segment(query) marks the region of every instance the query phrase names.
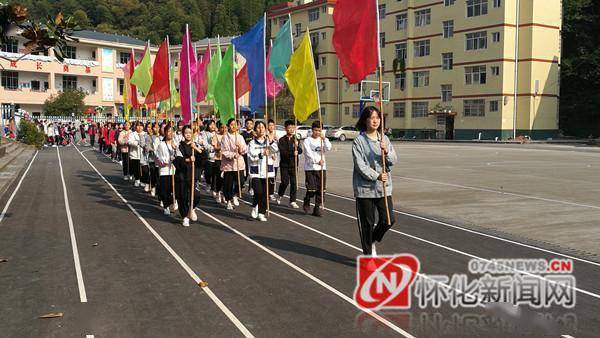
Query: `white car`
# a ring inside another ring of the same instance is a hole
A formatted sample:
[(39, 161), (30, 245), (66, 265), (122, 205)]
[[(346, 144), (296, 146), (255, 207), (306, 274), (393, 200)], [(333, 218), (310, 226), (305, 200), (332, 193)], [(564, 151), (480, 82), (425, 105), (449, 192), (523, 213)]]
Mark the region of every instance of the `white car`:
[(278, 139), (283, 137), (287, 134), (284, 126), (278, 125), (276, 125), (275, 130), (276, 138)]
[(306, 138), (310, 135), (311, 129), (312, 129), (311, 126), (301, 125), (296, 127), (296, 135), (299, 140), (302, 140)]
[[(322, 132), (323, 135), (326, 136), (330, 134), (331, 130), (337, 128), (331, 125), (323, 125)], [(307, 137), (310, 137), (312, 134), (312, 127), (308, 132)]]
[(342, 127), (333, 129), (329, 132), (328, 137), (332, 139), (336, 139), (340, 141), (352, 140), (358, 137), (360, 133), (359, 132), (354, 126), (344, 126)]

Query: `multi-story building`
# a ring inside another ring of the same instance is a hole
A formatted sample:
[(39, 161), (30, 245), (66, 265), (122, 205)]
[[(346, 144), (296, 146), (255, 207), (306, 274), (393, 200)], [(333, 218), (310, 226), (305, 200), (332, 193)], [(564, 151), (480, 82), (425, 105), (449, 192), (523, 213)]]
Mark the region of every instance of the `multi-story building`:
[[(396, 135), (407, 137), (429, 137), (466, 139), (481, 138), (485, 139), (513, 137), (513, 129), (518, 135), (528, 135), (535, 139), (555, 136), (558, 130), (559, 85), (562, 7), (560, 0), (379, 0), (383, 73), (383, 81), (390, 84), (389, 103), (385, 103), (386, 126), (391, 127)], [(290, 15), (292, 22), (293, 34), (296, 40), (309, 28), (311, 39), (316, 48), (317, 72), (324, 123), (339, 125), (353, 125), (358, 117), (361, 98), (373, 93), (371, 84), (349, 85), (341, 73), (332, 43), (334, 0), (301, 0), (274, 6), (268, 12), (272, 38)], [(377, 81), (374, 73), (366, 80)]]
[[(1, 76), (0, 99), (2, 111), (23, 109), (34, 117), (42, 113), (44, 102), (50, 97), (68, 89), (80, 89), (87, 94), (83, 103), (88, 107), (85, 112), (114, 116), (122, 111), (123, 102), (122, 97), (124, 82), (123, 68), (130, 58), (133, 50), (137, 57), (141, 57), (147, 43), (130, 37), (91, 31), (77, 31), (74, 35), (80, 41), (69, 43), (65, 53), (65, 60), (61, 63), (56, 60), (52, 49), (45, 55), (28, 55), (17, 61), (0, 59)], [(22, 57), (24, 52), (23, 39), (15, 38), (2, 45), (0, 56), (14, 60)], [(151, 47), (151, 52), (156, 53), (156, 47)]]

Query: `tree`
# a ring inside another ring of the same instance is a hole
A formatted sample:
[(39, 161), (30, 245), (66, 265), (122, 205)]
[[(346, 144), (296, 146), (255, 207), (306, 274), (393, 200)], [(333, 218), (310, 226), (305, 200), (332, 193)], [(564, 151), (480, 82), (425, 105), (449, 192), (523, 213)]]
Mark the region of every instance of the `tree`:
[(85, 109), (85, 106), (83, 101), (86, 95), (82, 90), (67, 90), (55, 96), (54, 95), (45, 101), (43, 108), (46, 115), (59, 116), (71, 116), (73, 113), (76, 117), (82, 115)]

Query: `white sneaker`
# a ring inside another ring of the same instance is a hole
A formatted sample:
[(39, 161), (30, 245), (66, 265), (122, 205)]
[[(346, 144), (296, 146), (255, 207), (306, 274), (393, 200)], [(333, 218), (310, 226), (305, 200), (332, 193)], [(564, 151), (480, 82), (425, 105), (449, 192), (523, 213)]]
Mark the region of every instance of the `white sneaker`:
[(273, 203), (274, 202), (276, 201), (276, 197), (274, 195), (270, 195), (270, 199)]
[(258, 215), (258, 205), (254, 207), (253, 206), (251, 213), (251, 215), (253, 219), (257, 219)]
[(122, 165), (122, 161), (118, 161), (119, 165)]
[(258, 220), (262, 222), (266, 222), (267, 220), (266, 216), (263, 214), (258, 214)]
[(213, 192), (213, 196), (215, 200), (217, 203), (221, 203), (221, 195), (219, 193)]
[(227, 204), (227, 210), (233, 210), (233, 204), (232, 206), (231, 202), (228, 201)]
[(282, 197), (280, 196), (279, 195), (276, 199), (277, 204), (280, 205), (281, 203), (281, 201)]
[(138, 180), (136, 180), (134, 184), (135, 187), (139, 187), (140, 185), (140, 181)]
[(160, 207), (163, 208), (164, 208), (164, 204), (163, 201), (160, 201)]
[(290, 208), (291, 207), (294, 209), (299, 209), (299, 205), (295, 202), (291, 202), (290, 204)]
[(248, 191), (249, 195), (252, 196), (254, 195), (254, 191), (251, 187)]
[(215, 198), (216, 199), (218, 195), (216, 191), (212, 191), (212, 195), (214, 199)]
[(218, 203), (225, 203), (225, 199), (222, 192), (219, 192), (218, 197)]
[[(170, 211), (169, 208), (164, 208), (164, 215), (170, 215)], [(162, 206), (162, 201), (161, 203), (161, 208)]]
[(127, 175), (125, 175), (124, 178), (125, 181), (128, 181), (129, 180), (129, 176)]
[(377, 256), (376, 246), (375, 243), (372, 243), (371, 250), (372, 248), (372, 254), (370, 255), (374, 256)]
[(236, 207), (239, 206), (239, 201), (237, 196), (234, 196), (233, 199), (233, 203)]
[(146, 187), (146, 184), (142, 182), (140, 182), (140, 186), (144, 188)]
[(184, 217), (183, 220), (182, 225), (185, 227), (189, 227), (189, 219), (188, 217)]
[(151, 188), (150, 190), (150, 185), (145, 185), (144, 188), (145, 193), (146, 192), (150, 192)]
[(153, 187), (150, 192), (151, 192), (151, 196), (154, 197), (156, 194), (156, 189), (157, 188)]

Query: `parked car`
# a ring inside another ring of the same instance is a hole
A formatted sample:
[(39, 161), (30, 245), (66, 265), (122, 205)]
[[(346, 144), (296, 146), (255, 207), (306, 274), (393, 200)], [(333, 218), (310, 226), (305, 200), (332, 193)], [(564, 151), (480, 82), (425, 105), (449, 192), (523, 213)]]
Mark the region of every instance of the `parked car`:
[(353, 126), (341, 126), (343, 127), (333, 129), (328, 133), (327, 137), (333, 139), (335, 139), (341, 141), (352, 140), (358, 137), (359, 135), (359, 131)]
[[(323, 125), (322, 132), (323, 135), (326, 136), (330, 133), (332, 129), (337, 128), (331, 125)], [(310, 137), (312, 134), (312, 127), (308, 132), (307, 137)]]
[(301, 125), (296, 128), (296, 134), (297, 138), (301, 140), (306, 138), (308, 137), (310, 132), (311, 132), (311, 126)]
[(286, 135), (286, 131), (284, 126), (278, 125), (276, 125), (275, 130), (276, 138), (278, 139), (285, 136)]

